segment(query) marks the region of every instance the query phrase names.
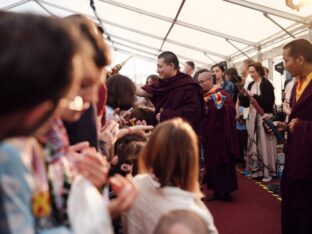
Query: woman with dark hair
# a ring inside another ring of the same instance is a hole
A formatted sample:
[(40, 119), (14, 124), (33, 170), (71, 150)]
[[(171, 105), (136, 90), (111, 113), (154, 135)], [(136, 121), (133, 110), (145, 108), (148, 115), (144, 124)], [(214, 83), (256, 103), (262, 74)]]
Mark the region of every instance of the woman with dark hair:
[(157, 82), (159, 79), (160, 78), (156, 75), (152, 74), (153, 75), (149, 75), (146, 80), (146, 84), (151, 85), (157, 83)]
[[(242, 85), (242, 79), (238, 74), (237, 70), (233, 67), (228, 69), (227, 69), (224, 74), (225, 76), (225, 80), (227, 80), (231, 81), (234, 85), (234, 93), (233, 100), (236, 105), (237, 110), (236, 108), (237, 113), (236, 118), (236, 128), (238, 133), (239, 145), (239, 158), (235, 161), (238, 163), (243, 163), (244, 161), (245, 153), (247, 150), (247, 139), (248, 137), (246, 125), (246, 120), (244, 114), (244, 108), (241, 103), (240, 101), (239, 86)], [(247, 171), (243, 173), (246, 175)]]
[(110, 77), (109, 78), (106, 82), (107, 90), (108, 94), (106, 106), (106, 120), (109, 120), (113, 118), (114, 110), (118, 107), (121, 111), (125, 111), (129, 109), (134, 106), (135, 100), (135, 95), (136, 89), (134, 83), (128, 77), (118, 74), (117, 74)]
[[(98, 92), (100, 81), (105, 73), (104, 68), (107, 65), (111, 63), (111, 55), (102, 35), (97, 26), (93, 21), (84, 15), (77, 14), (75, 15), (71, 15), (65, 18), (66, 21), (70, 22), (79, 28), (82, 36), (87, 42), (90, 49), (91, 56), (94, 63), (93, 68), (88, 70), (84, 75), (84, 79), (81, 85), (81, 95), (85, 103), (89, 103), (89, 108), (78, 114), (76, 114), (76, 120), (65, 120), (64, 123), (69, 136), (70, 142), (72, 145), (84, 141), (88, 141), (90, 145), (97, 148), (98, 146), (98, 135), (96, 119), (96, 110), (95, 105), (98, 98)], [(87, 64), (83, 64), (84, 68)]]
[[(147, 108), (151, 111), (154, 112), (155, 110), (155, 108), (149, 97), (137, 97), (138, 99), (137, 103), (136, 101), (136, 106), (140, 107), (144, 106), (143, 107)], [(146, 80), (146, 85), (155, 85), (159, 80), (159, 76), (152, 74), (153, 75), (149, 75)]]
[(233, 99), (234, 103), (236, 103), (238, 94), (239, 92), (238, 86), (242, 81), (241, 77), (238, 74), (237, 70), (233, 67), (228, 69), (224, 72), (224, 76), (225, 80), (232, 82), (234, 85), (234, 90)]
[(223, 90), (229, 93), (232, 99), (233, 99), (234, 95), (234, 84), (230, 81), (226, 80), (224, 77), (225, 68), (220, 64), (216, 64), (211, 67), (211, 70), (214, 77), (215, 81), (214, 81), (217, 86)]
[(242, 79), (238, 74), (237, 70), (233, 67), (232, 67), (228, 69), (224, 72), (225, 78), (225, 80), (228, 80), (234, 83), (235, 84), (237, 83), (241, 83), (242, 81)]
[[(262, 118), (259, 115), (254, 107), (250, 104), (249, 109), (249, 115), (247, 121), (248, 140), (247, 165), (251, 172), (252, 177), (263, 177), (263, 182), (269, 182), (276, 173), (276, 140), (274, 135), (266, 133)], [(249, 65), (249, 72), (254, 81), (249, 84), (246, 93), (254, 98), (267, 115), (271, 117), (273, 116), (273, 108), (275, 99), (273, 86), (268, 80), (264, 78), (264, 69), (259, 61)]]

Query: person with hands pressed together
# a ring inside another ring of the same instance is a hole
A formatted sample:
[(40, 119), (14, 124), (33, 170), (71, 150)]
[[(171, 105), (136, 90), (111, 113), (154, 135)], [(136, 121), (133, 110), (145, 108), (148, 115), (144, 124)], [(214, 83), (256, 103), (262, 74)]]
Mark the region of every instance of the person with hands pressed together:
[(129, 209), (131, 207), (137, 196), (139, 191), (136, 184), (134, 182), (131, 175), (128, 175), (126, 178), (120, 175), (116, 174), (115, 176), (111, 177), (110, 176), (109, 182), (117, 196), (114, 200), (113, 198), (108, 205), (108, 207), (111, 217), (114, 218), (118, 216)]

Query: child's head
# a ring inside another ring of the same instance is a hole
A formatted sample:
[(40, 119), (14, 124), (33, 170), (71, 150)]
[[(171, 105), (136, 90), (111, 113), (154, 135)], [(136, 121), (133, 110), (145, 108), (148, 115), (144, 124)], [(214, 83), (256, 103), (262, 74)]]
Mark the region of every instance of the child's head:
[(145, 148), (143, 149), (142, 154), (139, 160), (140, 171), (147, 173), (153, 173), (158, 179), (161, 186), (162, 187), (169, 185), (178, 187), (182, 189), (200, 194), (198, 183), (198, 177), (199, 173), (198, 168), (199, 163), (198, 160), (198, 143), (196, 134), (190, 125), (179, 118), (171, 120), (159, 124), (154, 130)]
[(146, 139), (143, 137), (136, 135), (127, 135), (119, 140), (116, 144), (116, 150), (118, 157), (118, 162), (114, 168), (114, 173), (118, 173), (122, 175), (132, 174), (133, 175), (137, 174), (137, 161), (142, 150), (146, 143)]
[(132, 110), (130, 115), (130, 119), (135, 118), (137, 120), (142, 121), (144, 120), (148, 126), (153, 124), (154, 112), (147, 108), (137, 107)]
[(186, 234), (207, 234), (209, 233), (207, 223), (198, 215), (188, 210), (174, 210), (164, 214), (159, 221), (155, 229), (154, 234), (171, 234), (175, 233)]

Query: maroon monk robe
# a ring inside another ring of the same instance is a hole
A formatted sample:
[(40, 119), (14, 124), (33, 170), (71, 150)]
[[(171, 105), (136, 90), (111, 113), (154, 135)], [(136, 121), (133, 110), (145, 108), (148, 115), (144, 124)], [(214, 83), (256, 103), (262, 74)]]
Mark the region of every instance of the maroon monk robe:
[(293, 119), (299, 119), (298, 123), (295, 127), (293, 132), (289, 134), (286, 148), (285, 167), (283, 174), (281, 183), (282, 193), (282, 229), (283, 233), (294, 233), (298, 234), (307, 233), (312, 233), (312, 82), (310, 82), (297, 102), (296, 101), (296, 89), (297, 85), (294, 86), (291, 99), (292, 111), (289, 117), (289, 122)]
[(204, 102), (203, 97), (202, 90), (198, 83), (193, 80), (192, 77), (184, 73), (178, 72), (176, 76), (163, 80), (159, 79), (157, 83), (150, 85), (146, 85), (142, 87), (145, 91), (153, 95), (151, 100), (155, 107), (155, 114), (154, 118), (156, 126), (157, 122), (155, 118), (157, 113), (161, 112), (160, 122), (171, 119), (176, 117), (180, 117), (189, 122), (190, 124), (198, 135), (201, 135), (201, 125), (204, 112)]
[(229, 193), (235, 191), (238, 187), (235, 166), (235, 159), (239, 154), (238, 140), (236, 131), (235, 112), (234, 104), (230, 96), (227, 92), (220, 89), (218, 89), (211, 93), (216, 95), (219, 91), (224, 97), (224, 104), (218, 109), (211, 95), (209, 97), (205, 97), (207, 112), (205, 115), (203, 123), (203, 142), (206, 170), (206, 180), (208, 188), (213, 190), (218, 193)]

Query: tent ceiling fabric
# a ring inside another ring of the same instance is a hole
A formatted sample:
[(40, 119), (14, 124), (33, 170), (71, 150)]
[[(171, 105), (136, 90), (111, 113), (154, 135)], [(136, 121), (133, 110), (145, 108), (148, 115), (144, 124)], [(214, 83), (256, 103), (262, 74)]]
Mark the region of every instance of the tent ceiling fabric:
[[(224, 0), (187, 0), (184, 5), (177, 20), (164, 44), (163, 50), (170, 50), (177, 53), (183, 61), (189, 59), (195, 61), (201, 65), (206, 65), (224, 60), (233, 60), (244, 58), (238, 50), (243, 50), (250, 55), (255, 53), (261, 46), (271, 48), (274, 43), (280, 43), (291, 38), (275, 24), (264, 16), (263, 12), (234, 4)], [(112, 46), (124, 52), (133, 53), (149, 59), (155, 59), (164, 38), (170, 27), (182, 1), (177, 0), (94, 0), (97, 10), (106, 30), (113, 42)], [(81, 13), (94, 18), (94, 14), (91, 8), (89, 0), (1, 0), (0, 8), (21, 12), (28, 11), (47, 15), (51, 13), (62, 17), (75, 13)], [(250, 4), (257, 4), (268, 7), (274, 11), (278, 11), (302, 17), (311, 21), (312, 5), (296, 11), (292, 10), (285, 5), (285, 0), (248, 0)], [(281, 26), (295, 34), (309, 31), (307, 26), (284, 18), (268, 15)], [(234, 46), (227, 42), (227, 37)], [(239, 0), (232, 0), (231, 2), (239, 2)]]
[[(222, 1), (209, 1), (209, 7), (207, 3), (207, 8), (204, 8), (200, 5), (193, 4), (193, 1), (189, 1), (185, 7), (181, 14), (181, 20), (195, 24), (218, 31), (225, 32), (229, 34), (239, 38), (243, 38), (249, 41), (256, 42), (277, 32), (278, 28), (273, 24), (269, 22), (264, 18), (262, 13), (239, 6)], [(283, 22), (282, 26), (286, 27), (293, 22)], [(204, 16), (205, 17), (194, 17), (194, 11), (197, 14)], [(266, 29), (260, 32), (258, 31), (262, 29)]]

